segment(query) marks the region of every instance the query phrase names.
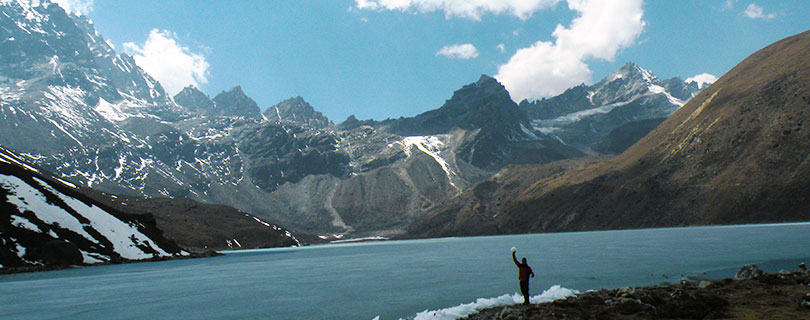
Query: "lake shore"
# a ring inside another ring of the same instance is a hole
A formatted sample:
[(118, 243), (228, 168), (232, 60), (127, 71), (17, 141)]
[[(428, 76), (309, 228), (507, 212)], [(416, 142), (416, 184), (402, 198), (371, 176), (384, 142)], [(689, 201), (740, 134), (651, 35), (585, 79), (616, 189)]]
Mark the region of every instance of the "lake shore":
[(169, 256), (164, 256), (138, 260), (122, 260), (111, 262), (105, 262), (89, 264), (73, 265), (30, 265), (18, 267), (0, 268), (0, 275), (23, 273), (40, 272), (84, 267), (95, 266), (135, 263), (174, 260), (191, 259), (211, 257), (223, 255), (224, 254), (211, 250), (207, 250), (209, 251), (191, 252), (187, 255)]
[(665, 284), (653, 286), (590, 291), (552, 302), (528, 305), (517, 305), (489, 308), (464, 318), (472, 320), (497, 319), (654, 319), (810, 319), (810, 272), (800, 269), (790, 272), (766, 273), (746, 265), (735, 277), (718, 280), (684, 281), (677, 284)]

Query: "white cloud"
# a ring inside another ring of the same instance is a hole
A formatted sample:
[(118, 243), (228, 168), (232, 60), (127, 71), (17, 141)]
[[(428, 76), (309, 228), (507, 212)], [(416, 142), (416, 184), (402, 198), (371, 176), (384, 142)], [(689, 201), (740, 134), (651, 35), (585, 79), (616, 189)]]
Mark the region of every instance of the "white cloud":
[(692, 82), (696, 82), (698, 86), (698, 88), (702, 89), (705, 85), (709, 85), (715, 82), (718, 78), (714, 75), (707, 73), (702, 73), (686, 79), (685, 82), (688, 83)]
[(770, 19), (775, 18), (776, 15), (773, 13), (765, 14), (763, 8), (753, 3), (751, 3), (746, 9), (744, 13), (747, 17), (754, 19)]
[(740, 0), (726, 0), (723, 8), (726, 9), (730, 9), (734, 7), (734, 5)]
[(52, 0), (52, 2), (57, 3), (61, 7), (67, 12), (79, 15), (86, 15), (93, 10), (93, 0)]
[(642, 0), (568, 0), (569, 9), (576, 11), (578, 15), (571, 23), (570, 27), (558, 25), (552, 35), (556, 41), (539, 41), (527, 48), (519, 49), (506, 64), (499, 66), (496, 78), (508, 89), (513, 99), (518, 101), (556, 95), (575, 85), (591, 82), (592, 73), (585, 61), (589, 59), (596, 59), (612, 61), (619, 50), (631, 46), (642, 32), (646, 24), (643, 19)]
[(503, 43), (496, 45), (496, 49), (501, 53), (505, 53), (506, 49), (505, 51), (505, 45)]
[(536, 11), (548, 8), (559, 2), (559, 0), (355, 0), (356, 8), (363, 10), (391, 10), (407, 12), (408, 11), (426, 12), (443, 11), (447, 18), (454, 17), (459, 17), (477, 20), (485, 13), (502, 14), (508, 14), (513, 15), (521, 19), (527, 19)]
[(153, 77), (159, 81), (169, 94), (175, 94), (188, 85), (198, 86), (207, 82), (209, 64), (202, 54), (192, 52), (186, 47), (179, 44), (174, 33), (167, 30), (160, 31), (154, 28), (150, 33), (145, 43), (141, 46), (131, 42), (124, 43), (124, 50), (132, 55), (137, 64)]
[(460, 59), (472, 59), (478, 57), (479, 54), (477, 49), (474, 45), (467, 43), (469, 44), (456, 44), (442, 47), (436, 54), (437, 56), (441, 55), (449, 58)]

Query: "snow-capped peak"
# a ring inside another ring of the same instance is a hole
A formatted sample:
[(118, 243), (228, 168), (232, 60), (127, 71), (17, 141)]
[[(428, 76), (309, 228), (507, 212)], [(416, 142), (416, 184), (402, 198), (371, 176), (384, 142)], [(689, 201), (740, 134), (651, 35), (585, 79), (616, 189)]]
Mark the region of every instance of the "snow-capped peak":
[(615, 71), (606, 77), (602, 82), (605, 83), (609, 83), (621, 79), (625, 81), (631, 81), (635, 79), (643, 81), (649, 83), (655, 83), (660, 81), (652, 72), (637, 65), (631, 62), (629, 62), (619, 69)]

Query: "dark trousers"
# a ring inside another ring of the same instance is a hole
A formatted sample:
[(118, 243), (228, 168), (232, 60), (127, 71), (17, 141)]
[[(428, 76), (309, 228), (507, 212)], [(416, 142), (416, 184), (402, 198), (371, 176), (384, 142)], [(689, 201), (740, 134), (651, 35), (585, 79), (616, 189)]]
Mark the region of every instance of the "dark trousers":
[(520, 286), (521, 292), (524, 298), (524, 304), (529, 304), (529, 280), (521, 280), (520, 282)]

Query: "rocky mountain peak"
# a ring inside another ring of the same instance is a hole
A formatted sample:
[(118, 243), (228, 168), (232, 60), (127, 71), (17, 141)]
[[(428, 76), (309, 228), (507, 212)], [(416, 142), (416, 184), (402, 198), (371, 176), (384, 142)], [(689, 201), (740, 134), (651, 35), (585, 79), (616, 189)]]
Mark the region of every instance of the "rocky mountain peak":
[(471, 129), (496, 126), (501, 127), (505, 126), (519, 129), (520, 122), (526, 122), (526, 118), (513, 101), (505, 87), (492, 77), (482, 75), (478, 81), (466, 85), (455, 91), (450, 99), (446, 101), (440, 108), (428, 111), (411, 118), (403, 118), (390, 121), (392, 132), (403, 135), (429, 135), (443, 133), (447, 133), (454, 128)]
[(482, 74), (479, 78), (479, 79), (475, 84), (480, 87), (487, 86), (496, 85), (494, 84), (500, 85), (500, 83), (494, 78), (488, 75), (484, 74)]
[(482, 74), (477, 82), (465, 86), (461, 89), (453, 93), (455, 98), (457, 92), (458, 93), (464, 91), (469, 93), (475, 91), (479, 95), (497, 95), (499, 99), (505, 97), (509, 97), (508, 92), (504, 86), (496, 79), (487, 75)]
[(577, 146), (584, 152), (591, 153), (615, 129), (628, 125), (622, 132), (632, 132), (632, 135), (620, 134), (612, 135), (624, 137), (620, 145), (630, 145), (681, 106), (699, 91), (698, 86), (684, 83), (682, 79), (674, 78), (662, 81), (651, 72), (631, 62), (629, 62), (610, 74), (594, 85), (582, 85), (568, 89), (561, 95), (540, 101), (528, 102), (521, 102), (520, 107), (529, 116), (535, 129), (552, 134), (568, 144)]
[(174, 96), (174, 102), (185, 108), (188, 112), (202, 114), (210, 114), (214, 112), (214, 103), (208, 96), (192, 85), (189, 85)]
[(653, 83), (659, 81), (658, 79), (652, 72), (641, 67), (632, 62), (628, 62), (620, 68), (615, 71), (606, 77), (603, 81), (611, 82), (619, 79), (623, 79), (626, 81), (641, 81), (649, 83)]
[(0, 39), (4, 40), (0, 48), (0, 84), (0, 112), (7, 114), (25, 114), (28, 122), (23, 130), (15, 129), (16, 120), (5, 116), (0, 122), (1, 143), (12, 148), (47, 154), (65, 152), (72, 149), (81, 150), (87, 146), (119, 140), (126, 135), (112, 124), (134, 117), (156, 117), (169, 121), (176, 119), (182, 110), (175, 105), (159, 84), (135, 64), (131, 57), (116, 53), (97, 32), (86, 17), (67, 14), (61, 7), (53, 4), (24, 1), (0, 1)]
[(240, 86), (237, 85), (229, 90), (221, 92), (221, 93), (214, 97), (213, 101), (215, 104), (215, 111), (214, 115), (231, 116), (239, 116), (251, 118), (257, 118), (261, 117), (261, 111), (256, 102), (245, 94)]
[(265, 110), (264, 115), (269, 121), (280, 122), (288, 121), (307, 125), (318, 128), (324, 128), (332, 123), (322, 113), (317, 111), (301, 97), (297, 96), (283, 101)]
[[(663, 95), (671, 103), (678, 106), (682, 105), (694, 94), (699, 90), (697, 88), (693, 91), (679, 79), (662, 81), (651, 72), (631, 62), (629, 62), (612, 73), (590, 88), (589, 97), (590, 102), (595, 106), (622, 103), (651, 95)], [(675, 91), (674, 95), (671, 91)]]

